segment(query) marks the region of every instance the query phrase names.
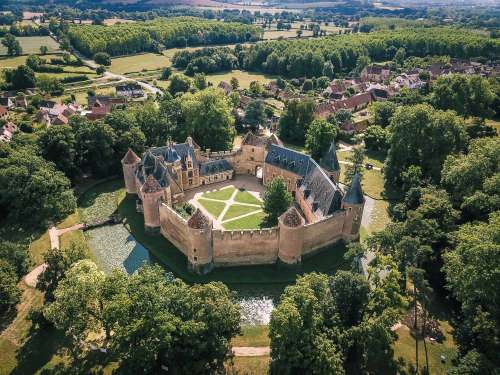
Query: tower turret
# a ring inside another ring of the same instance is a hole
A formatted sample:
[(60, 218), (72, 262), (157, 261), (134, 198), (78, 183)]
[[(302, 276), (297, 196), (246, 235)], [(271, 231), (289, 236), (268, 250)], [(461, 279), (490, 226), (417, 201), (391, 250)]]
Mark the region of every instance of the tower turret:
[(212, 221), (198, 209), (188, 221), (188, 229), (190, 236), (190, 247), (188, 253), (188, 268), (192, 271), (199, 274), (205, 274), (209, 272), (213, 269), (213, 258), (212, 235)]
[(129, 148), (127, 152), (121, 161), (123, 172), (125, 185), (127, 193), (132, 194), (137, 194), (137, 187), (135, 174), (140, 163), (141, 159)]
[(344, 197), (342, 203), (342, 207), (345, 211), (345, 217), (343, 229), (343, 236), (346, 241), (350, 241), (359, 238), (359, 233), (364, 206), (365, 201), (361, 185), (361, 179), (359, 174), (354, 174), (351, 184)]
[(338, 183), (340, 174), (340, 165), (338, 161), (336, 150), (335, 141), (332, 141), (331, 145), (325, 154), (320, 160), (320, 165), (330, 178), (334, 181)]
[(156, 179), (150, 174), (146, 179), (146, 180), (141, 189), (143, 208), (145, 230), (149, 233), (159, 233), (160, 225), (160, 217), (159, 208), (164, 196), (164, 190)]
[(305, 220), (293, 205), (284, 214), (279, 217), (279, 240), (278, 259), (283, 263), (289, 265), (297, 264), (301, 262), (301, 258), (303, 242)]

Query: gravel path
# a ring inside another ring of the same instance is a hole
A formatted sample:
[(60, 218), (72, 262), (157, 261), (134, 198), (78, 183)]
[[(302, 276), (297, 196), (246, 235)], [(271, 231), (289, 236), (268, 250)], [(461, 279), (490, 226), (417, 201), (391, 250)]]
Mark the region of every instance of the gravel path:
[(265, 356), (270, 354), (270, 347), (234, 347), (232, 348), (233, 354), (237, 357), (250, 357), (261, 356)]

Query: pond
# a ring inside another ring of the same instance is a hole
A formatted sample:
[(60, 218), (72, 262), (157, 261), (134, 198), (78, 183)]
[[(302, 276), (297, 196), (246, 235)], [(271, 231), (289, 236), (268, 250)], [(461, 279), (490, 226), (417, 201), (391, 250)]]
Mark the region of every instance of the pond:
[[(89, 230), (84, 233), (95, 261), (108, 275), (113, 269), (117, 268), (130, 274), (136, 272), (142, 265), (157, 263), (168, 271), (168, 267), (161, 263), (142, 245), (132, 236), (125, 226), (121, 224), (105, 226)], [(237, 293), (241, 308), (242, 320), (242, 325), (264, 325), (269, 323), (271, 313), (285, 285), (280, 284), (256, 287), (243, 284), (237, 286), (227, 285)]]

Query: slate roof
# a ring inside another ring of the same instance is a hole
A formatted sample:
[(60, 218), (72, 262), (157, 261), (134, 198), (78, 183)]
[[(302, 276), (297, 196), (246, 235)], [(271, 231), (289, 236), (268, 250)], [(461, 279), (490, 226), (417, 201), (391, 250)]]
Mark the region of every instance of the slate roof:
[(360, 204), (364, 203), (364, 197), (361, 185), (361, 183), (359, 174), (355, 174), (353, 177), (351, 185), (348, 190), (345, 196), (344, 201), (345, 203), (356, 204)]
[(324, 168), (329, 171), (338, 171), (340, 170), (340, 166), (338, 160), (336, 152), (335, 142), (333, 141), (330, 146), (327, 152), (323, 156), (320, 160), (320, 165)]
[(129, 148), (126, 154), (122, 160), (123, 163), (126, 164), (132, 164), (137, 162), (140, 161), (140, 158)]
[(152, 193), (157, 192), (161, 190), (161, 187), (157, 180), (151, 175), (149, 175), (146, 180), (146, 181), (143, 186), (142, 189), (144, 193)]
[(338, 185), (329, 179), (328, 177), (319, 165), (312, 159), (310, 158), (307, 172), (303, 179), (299, 181), (299, 187), (303, 193), (305, 199), (315, 213), (319, 210), (324, 217), (332, 214), (341, 208), (342, 197), (342, 193)]
[(202, 213), (200, 209), (197, 209), (196, 211), (191, 217), (188, 221), (189, 228), (190, 227), (196, 229), (203, 229), (207, 227), (210, 223), (208, 218)]
[(212, 175), (217, 173), (221, 173), (221, 172), (233, 170), (233, 168), (230, 163), (226, 160), (224, 159), (219, 159), (221, 160), (217, 160), (206, 162), (207, 163), (202, 163), (200, 167), (200, 175), (203, 176)]
[(274, 144), (270, 144), (266, 158), (265, 163), (275, 166), (279, 168), (284, 169), (301, 176), (305, 175), (307, 171), (309, 160), (309, 156), (287, 148)]

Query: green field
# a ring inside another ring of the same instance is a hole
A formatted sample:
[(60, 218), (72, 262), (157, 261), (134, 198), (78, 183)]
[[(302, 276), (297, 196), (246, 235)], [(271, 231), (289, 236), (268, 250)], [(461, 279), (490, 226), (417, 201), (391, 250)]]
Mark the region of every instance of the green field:
[(233, 194), (235, 190), (234, 186), (230, 186), (222, 189), (210, 192), (205, 192), (202, 196), (202, 198), (206, 198), (213, 199), (222, 200), (224, 201), (229, 199)]
[(112, 72), (118, 74), (122, 74), (135, 72), (139, 72), (145, 70), (155, 70), (163, 68), (171, 65), (171, 59), (164, 55), (149, 53), (135, 55), (123, 57), (114, 58), (113, 57), (111, 67), (108, 69)]
[[(17, 37), (16, 39), (20, 42), (22, 49), (22, 54), (40, 54), (40, 46), (48, 46), (48, 52), (51, 53), (60, 52), (59, 44), (55, 40), (48, 36), (34, 36), (32, 37)], [(2, 45), (0, 45), (0, 55), (7, 55), (7, 49)]]
[(258, 213), (228, 222), (223, 224), (223, 227), (227, 230), (237, 230), (256, 229), (260, 228), (266, 215), (262, 212), (258, 212)]
[(251, 81), (257, 81), (263, 84), (267, 83), (277, 78), (275, 76), (271, 76), (257, 73), (252, 73), (244, 71), (238, 70), (234, 70), (230, 72), (218, 73), (207, 75), (207, 80), (216, 86), (222, 81), (230, 82), (231, 78), (234, 77), (238, 79), (240, 88), (249, 88)]
[(254, 204), (261, 205), (262, 201), (258, 199), (253, 195), (247, 191), (243, 191), (239, 190), (234, 199), (237, 202), (241, 203)]
[(246, 205), (232, 204), (226, 212), (223, 218), (223, 222), (224, 221), (240, 216), (254, 212), (261, 209), (258, 207), (248, 206)]

